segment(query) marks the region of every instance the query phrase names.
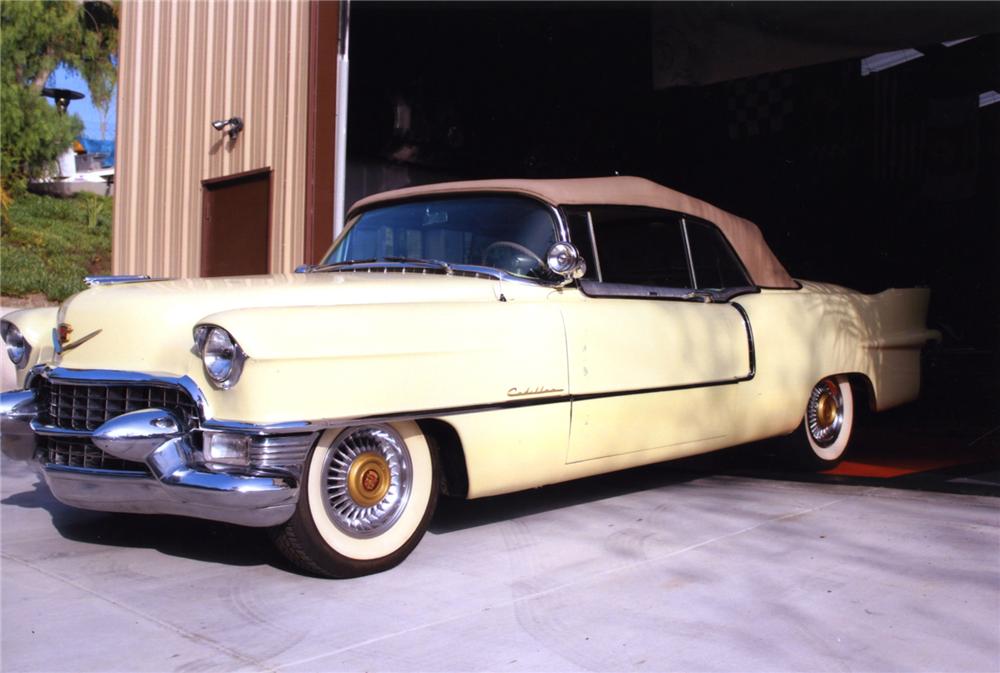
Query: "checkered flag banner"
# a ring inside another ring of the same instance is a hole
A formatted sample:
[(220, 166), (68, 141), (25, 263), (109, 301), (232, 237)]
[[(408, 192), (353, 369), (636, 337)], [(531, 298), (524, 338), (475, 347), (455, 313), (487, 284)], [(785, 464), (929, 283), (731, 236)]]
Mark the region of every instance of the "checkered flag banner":
[(795, 78), (793, 74), (786, 72), (758, 76), (729, 82), (727, 86), (728, 132), (731, 140), (737, 140), (757, 137), (780, 132), (786, 128), (789, 116), (794, 112), (794, 92)]

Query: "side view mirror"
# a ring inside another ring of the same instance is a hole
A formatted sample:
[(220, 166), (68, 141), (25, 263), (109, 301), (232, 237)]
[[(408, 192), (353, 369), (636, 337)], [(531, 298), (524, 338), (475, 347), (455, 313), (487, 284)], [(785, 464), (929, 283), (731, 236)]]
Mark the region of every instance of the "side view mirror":
[(580, 255), (578, 249), (571, 243), (567, 241), (561, 241), (551, 245), (546, 254), (546, 263), (550, 271), (557, 275), (562, 276), (564, 280), (564, 284), (584, 276), (586, 272), (586, 262)]

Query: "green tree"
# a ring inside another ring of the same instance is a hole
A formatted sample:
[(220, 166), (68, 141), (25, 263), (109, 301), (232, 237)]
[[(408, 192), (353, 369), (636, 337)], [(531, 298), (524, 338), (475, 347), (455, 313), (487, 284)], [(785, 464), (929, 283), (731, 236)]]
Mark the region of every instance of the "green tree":
[(61, 63), (78, 72), (87, 82), (94, 105), (100, 107), (109, 104), (116, 80), (115, 56), (118, 46), (118, 7), (112, 3), (74, 0), (18, 1), (5, 0), (0, 3), (0, 174), (4, 191), (15, 194), (23, 190), (27, 179), (43, 175), (83, 128), (77, 116), (61, 114), (40, 95), (50, 75)]

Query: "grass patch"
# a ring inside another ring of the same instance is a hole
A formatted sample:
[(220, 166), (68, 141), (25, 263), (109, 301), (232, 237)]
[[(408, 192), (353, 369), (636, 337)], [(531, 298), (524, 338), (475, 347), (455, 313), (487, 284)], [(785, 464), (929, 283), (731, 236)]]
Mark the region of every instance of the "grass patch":
[(0, 293), (6, 296), (23, 296), (33, 293), (42, 293), (51, 300), (60, 301), (84, 288), (83, 276), (109, 273), (111, 260), (111, 230), (113, 198), (80, 192), (69, 199), (25, 193), (8, 206), (0, 239)]

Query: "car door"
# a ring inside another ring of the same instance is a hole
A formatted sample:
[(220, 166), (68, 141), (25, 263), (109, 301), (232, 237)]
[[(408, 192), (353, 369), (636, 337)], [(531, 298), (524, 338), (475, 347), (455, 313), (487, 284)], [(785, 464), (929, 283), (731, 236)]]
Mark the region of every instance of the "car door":
[[(728, 246), (702, 249), (693, 254), (689, 233), (703, 242), (726, 243), (709, 223), (690, 225), (682, 214), (645, 208), (602, 206), (568, 212), (572, 236), (589, 264), (588, 276), (579, 282), (580, 293), (563, 304), (572, 410), (568, 463), (646, 451), (652, 461), (723, 447), (735, 421), (728, 409), (734, 401), (733, 387), (753, 374), (751, 333), (745, 312), (726, 298), (735, 293), (755, 290)], [(640, 458), (624, 464), (645, 462)]]

